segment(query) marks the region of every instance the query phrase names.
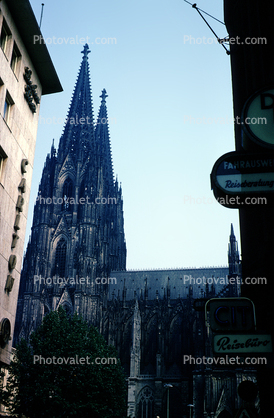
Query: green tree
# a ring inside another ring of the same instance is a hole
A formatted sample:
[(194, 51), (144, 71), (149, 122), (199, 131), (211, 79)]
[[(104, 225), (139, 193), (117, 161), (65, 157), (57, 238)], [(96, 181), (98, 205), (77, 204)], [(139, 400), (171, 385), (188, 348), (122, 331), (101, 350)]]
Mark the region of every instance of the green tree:
[(126, 417), (126, 388), (125, 377), (114, 347), (107, 345), (104, 339), (94, 327), (88, 325), (83, 319), (76, 315), (69, 317), (62, 307), (61, 308), (46, 315), (41, 325), (31, 336), (30, 346), (22, 339), (17, 347), (15, 357), (9, 368), (9, 375), (6, 389), (2, 391), (1, 401), (8, 407), (11, 413), (30, 418), (57, 418), (61, 417), (102, 418)]

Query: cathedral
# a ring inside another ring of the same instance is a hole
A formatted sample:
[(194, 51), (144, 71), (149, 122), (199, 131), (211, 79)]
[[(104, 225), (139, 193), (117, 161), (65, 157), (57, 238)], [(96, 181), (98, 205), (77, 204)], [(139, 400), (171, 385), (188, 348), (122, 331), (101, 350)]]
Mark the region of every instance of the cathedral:
[(198, 418), (202, 417), (221, 418), (233, 417), (240, 404), (236, 389), (242, 380), (256, 380), (254, 369), (198, 363), (194, 359), (213, 356), (210, 330), (206, 325), (205, 302), (211, 298), (239, 296), (239, 283), (231, 285), (229, 278), (240, 278), (240, 262), (238, 248), (232, 225), (230, 234), (228, 252), (228, 267), (216, 267), (189, 269), (134, 271), (126, 271), (126, 247), (124, 230), (122, 190), (113, 176), (113, 172), (106, 102), (107, 94), (103, 89), (97, 120), (94, 120), (89, 76), (88, 45), (84, 45), (81, 64), (64, 128), (57, 151), (53, 144), (45, 162), (35, 206), (31, 236), (25, 254), (21, 277), (14, 337), (14, 345), (23, 337), (27, 340), (48, 312), (62, 305), (69, 314), (77, 311), (87, 322), (96, 326), (109, 344), (116, 347), (127, 377), (128, 391), (128, 405), (127, 416), (133, 418)]

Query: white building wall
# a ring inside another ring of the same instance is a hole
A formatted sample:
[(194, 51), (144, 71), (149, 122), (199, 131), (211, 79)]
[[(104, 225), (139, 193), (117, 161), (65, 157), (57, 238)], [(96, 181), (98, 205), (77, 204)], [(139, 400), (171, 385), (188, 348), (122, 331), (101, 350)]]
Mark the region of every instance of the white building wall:
[[(9, 364), (12, 345), (12, 339), (14, 327), (22, 261), (31, 183), (40, 104), (36, 105), (36, 113), (32, 112), (24, 96), (26, 83), (24, 76), (26, 66), (32, 71), (31, 80), (32, 84), (37, 85), (36, 92), (41, 99), (42, 87), (25, 47), (21, 39), (5, 1), (0, 2), (0, 29), (1, 31), (4, 18), (11, 32), (5, 52), (0, 47), (0, 152), (8, 157), (3, 162), (0, 177), (0, 321), (4, 318), (8, 318), (11, 324), (11, 338), (8, 344), (0, 350), (0, 361)], [(12, 71), (11, 62), (14, 43), (15, 41), (21, 56), (18, 63), (16, 74)], [(4, 118), (4, 108), (7, 91), (12, 100), (8, 122)], [(9, 273), (15, 280), (11, 291), (4, 290)], [(9, 270), (8, 264), (11, 255), (15, 255), (17, 259), (14, 269)], [(19, 194), (24, 200), (21, 213), (16, 207)], [(20, 215), (20, 229), (16, 232), (14, 226), (16, 215)], [(23, 178), (27, 180), (24, 194), (18, 187)], [(25, 174), (21, 169), (21, 163), (25, 158), (28, 162)], [(11, 248), (14, 233), (19, 236), (15, 248)]]

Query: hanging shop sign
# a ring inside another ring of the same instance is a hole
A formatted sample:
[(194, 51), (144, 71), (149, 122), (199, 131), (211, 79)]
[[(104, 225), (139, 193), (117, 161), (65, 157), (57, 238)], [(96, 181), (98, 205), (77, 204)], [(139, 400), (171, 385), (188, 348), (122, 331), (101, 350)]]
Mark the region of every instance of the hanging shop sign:
[(214, 298), (207, 301), (205, 308), (205, 312), (209, 327), (215, 332), (245, 332), (254, 331), (256, 322), (255, 319), (255, 310), (253, 302), (250, 299), (243, 297), (237, 298)]
[(213, 337), (213, 350), (215, 354), (227, 354), (231, 355), (236, 354), (262, 353), (272, 353), (272, 343), (270, 334), (233, 334), (227, 333), (225, 334), (215, 334)]
[(268, 149), (274, 149), (274, 88), (266, 88), (258, 91), (248, 99), (244, 106), (241, 119), (241, 123), (243, 127), (243, 147), (248, 149), (250, 140), (254, 143)]
[(254, 204), (256, 200), (250, 201), (259, 197), (272, 198), (274, 189), (274, 155), (269, 153), (254, 154), (234, 152), (230, 152), (220, 157), (215, 163), (211, 173), (211, 186), (218, 202), (224, 206), (232, 208), (240, 208), (243, 204), (247, 205)]

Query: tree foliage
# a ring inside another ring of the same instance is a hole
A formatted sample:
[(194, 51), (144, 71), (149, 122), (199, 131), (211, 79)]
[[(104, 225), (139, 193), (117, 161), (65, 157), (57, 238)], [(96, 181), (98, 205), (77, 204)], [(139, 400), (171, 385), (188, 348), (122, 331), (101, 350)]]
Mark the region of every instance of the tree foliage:
[(30, 346), (22, 339), (17, 347), (15, 356), (9, 368), (9, 374), (6, 389), (2, 391), (2, 401), (9, 409), (11, 413), (30, 418), (88, 417), (97, 418), (121, 418), (126, 416), (126, 388), (125, 377), (114, 347), (107, 345), (104, 339), (94, 327), (88, 325), (80, 316), (67, 317), (65, 310), (61, 308), (56, 311), (49, 313), (44, 319), (41, 325), (31, 336)]

